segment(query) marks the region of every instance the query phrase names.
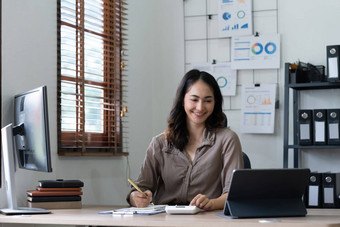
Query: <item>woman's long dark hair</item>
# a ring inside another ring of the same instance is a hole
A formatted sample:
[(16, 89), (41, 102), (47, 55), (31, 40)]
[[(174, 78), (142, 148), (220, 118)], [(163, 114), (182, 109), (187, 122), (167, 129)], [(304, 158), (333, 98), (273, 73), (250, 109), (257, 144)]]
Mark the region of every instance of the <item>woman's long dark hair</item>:
[(183, 105), (185, 95), (194, 83), (201, 80), (211, 87), (213, 91), (214, 95), (214, 99), (215, 103), (213, 113), (206, 119), (205, 125), (207, 130), (212, 130), (216, 128), (225, 127), (226, 115), (222, 112), (223, 98), (220, 89), (214, 77), (206, 72), (193, 69), (185, 74), (185, 75), (181, 81), (177, 90), (173, 106), (168, 119), (168, 127), (166, 133), (167, 140), (175, 147), (182, 151), (188, 142), (188, 138), (189, 134), (186, 125), (186, 113)]

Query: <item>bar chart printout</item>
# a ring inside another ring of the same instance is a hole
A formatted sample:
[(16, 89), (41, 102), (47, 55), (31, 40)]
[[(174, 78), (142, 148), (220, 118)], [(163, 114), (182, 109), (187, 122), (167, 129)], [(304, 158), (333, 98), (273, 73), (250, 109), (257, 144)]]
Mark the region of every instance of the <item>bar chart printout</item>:
[(232, 37), (237, 36), (252, 35), (252, 0), (218, 0), (218, 27), (219, 37)]
[(242, 85), (242, 98), (241, 115), (242, 113), (241, 122), (241, 133), (257, 133), (270, 134), (274, 133), (275, 106), (276, 92), (276, 84), (267, 84), (255, 85)]

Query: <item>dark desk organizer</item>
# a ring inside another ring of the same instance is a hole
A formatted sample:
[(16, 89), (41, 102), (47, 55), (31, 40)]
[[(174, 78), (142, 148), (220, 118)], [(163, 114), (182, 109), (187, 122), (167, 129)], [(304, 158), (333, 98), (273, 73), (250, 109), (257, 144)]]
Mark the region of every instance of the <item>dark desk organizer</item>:
[(291, 84), (300, 83), (322, 82), (325, 81), (325, 66), (321, 65), (319, 65), (315, 66), (309, 63), (306, 63), (300, 62), (297, 64), (291, 64), (290, 71), (290, 81), (289, 81)]

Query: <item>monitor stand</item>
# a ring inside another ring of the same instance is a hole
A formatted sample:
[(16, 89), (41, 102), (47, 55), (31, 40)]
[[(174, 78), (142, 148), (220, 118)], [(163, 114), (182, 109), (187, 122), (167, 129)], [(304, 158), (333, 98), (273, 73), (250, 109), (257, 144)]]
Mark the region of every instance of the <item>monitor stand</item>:
[(16, 209), (9, 208), (1, 209), (0, 212), (6, 215), (16, 215), (33, 214), (48, 214), (52, 212), (50, 211), (45, 209), (39, 208), (20, 207), (16, 207)]
[(39, 208), (19, 207), (17, 205), (17, 200), (15, 188), (15, 158), (13, 138), (13, 128), (11, 123), (1, 129), (2, 143), (3, 162), (4, 166), (5, 180), (5, 184), (8, 204), (8, 208), (0, 209), (0, 212), (7, 215), (22, 214), (46, 214), (51, 213), (51, 211)]

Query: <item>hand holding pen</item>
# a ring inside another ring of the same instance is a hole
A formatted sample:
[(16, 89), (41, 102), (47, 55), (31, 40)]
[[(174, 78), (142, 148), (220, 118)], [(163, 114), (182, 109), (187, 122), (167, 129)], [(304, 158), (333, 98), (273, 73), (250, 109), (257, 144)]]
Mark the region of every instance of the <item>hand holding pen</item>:
[(128, 178), (128, 181), (137, 191), (132, 192), (130, 195), (130, 201), (133, 206), (140, 207), (146, 207), (151, 204), (151, 205), (155, 205), (151, 202), (152, 200), (152, 193), (150, 190), (146, 190), (144, 193), (132, 179)]

